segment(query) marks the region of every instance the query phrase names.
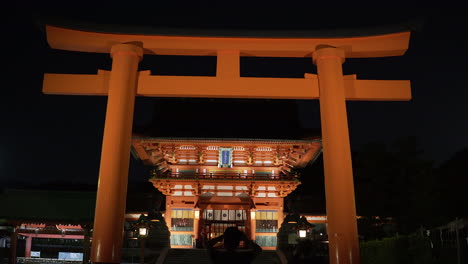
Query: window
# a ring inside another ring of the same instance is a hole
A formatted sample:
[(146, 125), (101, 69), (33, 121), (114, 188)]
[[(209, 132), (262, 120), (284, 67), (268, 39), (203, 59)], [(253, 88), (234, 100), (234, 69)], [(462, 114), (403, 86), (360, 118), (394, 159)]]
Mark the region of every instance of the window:
[(257, 233), (261, 233), (278, 232), (278, 212), (275, 210), (258, 210), (256, 214), (256, 231)]
[(173, 231), (193, 231), (194, 219), (194, 214), (193, 210), (189, 209), (173, 209), (172, 212), (171, 216), (172, 228)]

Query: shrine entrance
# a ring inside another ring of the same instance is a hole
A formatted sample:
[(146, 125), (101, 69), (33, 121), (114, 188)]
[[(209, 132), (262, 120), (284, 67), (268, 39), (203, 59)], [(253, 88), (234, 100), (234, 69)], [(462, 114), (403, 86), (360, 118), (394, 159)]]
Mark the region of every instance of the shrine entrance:
[(246, 210), (212, 210), (208, 209), (203, 211), (202, 215), (200, 232), (199, 236), (209, 240), (214, 238), (223, 234), (226, 228), (233, 226), (244, 232), (245, 232), (246, 228), (246, 221), (247, 219), (246, 214)]
[(198, 204), (200, 211), (200, 220), (199, 222), (197, 238), (206, 241), (217, 237), (223, 234), (226, 228), (234, 226), (245, 233), (251, 239), (255, 239), (254, 235), (252, 231), (254, 223), (251, 222), (251, 212), (255, 211), (252, 207), (253, 202), (250, 196), (242, 196), (232, 197), (234, 196), (218, 197), (214, 196), (210, 193), (205, 193), (199, 197)]

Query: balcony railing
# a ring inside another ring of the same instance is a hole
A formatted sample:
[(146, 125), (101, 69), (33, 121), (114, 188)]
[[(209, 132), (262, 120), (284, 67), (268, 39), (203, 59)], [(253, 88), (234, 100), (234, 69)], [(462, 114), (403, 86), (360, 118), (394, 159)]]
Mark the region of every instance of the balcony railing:
[(299, 177), (299, 174), (277, 174), (255, 173), (256, 174), (248, 173), (232, 173), (208, 172), (204, 173), (186, 172), (166, 172), (164, 173), (153, 173), (153, 178), (158, 179), (183, 179), (206, 180), (221, 180), (256, 181), (293, 181)]

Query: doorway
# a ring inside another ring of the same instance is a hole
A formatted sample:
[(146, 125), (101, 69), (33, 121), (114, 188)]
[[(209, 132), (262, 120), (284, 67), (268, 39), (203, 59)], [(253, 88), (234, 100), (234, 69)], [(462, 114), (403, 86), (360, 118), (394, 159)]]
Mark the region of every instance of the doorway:
[(245, 233), (246, 222), (247, 218), (246, 214), (246, 210), (212, 210), (208, 209), (203, 211), (202, 226), (200, 236), (205, 237), (205, 239), (209, 240), (222, 235), (227, 227), (235, 226), (241, 231)]

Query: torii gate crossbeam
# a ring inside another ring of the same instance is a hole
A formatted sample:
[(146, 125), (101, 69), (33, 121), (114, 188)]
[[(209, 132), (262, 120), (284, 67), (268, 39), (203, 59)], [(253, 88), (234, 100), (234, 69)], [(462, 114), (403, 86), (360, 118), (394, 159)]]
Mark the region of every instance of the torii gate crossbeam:
[[(335, 264), (359, 263), (359, 251), (352, 169), (345, 100), (411, 100), (410, 81), (357, 80), (355, 75), (343, 76), (341, 65), (346, 58), (401, 56), (407, 51), (410, 33), (406, 32), (364, 37), (336, 38), (269, 38), (235, 37), (197, 37), (120, 34), (89, 32), (50, 26), (46, 26), (48, 42), (52, 48), (72, 51), (110, 53), (113, 59), (112, 70), (108, 72), (99, 70), (97, 75), (61, 74), (45, 74), (43, 89), (44, 93), (76, 95), (108, 95), (108, 100), (94, 226), (92, 257), (94, 263), (120, 263), (125, 204), (132, 121), (135, 96), (178, 97), (259, 98), (286, 99), (320, 99), (320, 104), (325, 175), (326, 201), (328, 224), (330, 263)], [(138, 72), (138, 63), (144, 54), (217, 56), (217, 77), (163, 76), (151, 76), (148, 71)], [(241, 56), (290, 57), (311, 57), (317, 66), (318, 75), (306, 74), (304, 79), (282, 78), (252, 78), (240, 77), (239, 61)]]

